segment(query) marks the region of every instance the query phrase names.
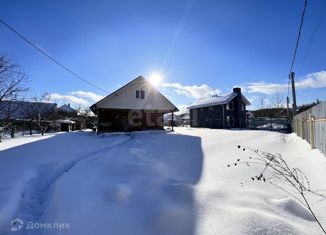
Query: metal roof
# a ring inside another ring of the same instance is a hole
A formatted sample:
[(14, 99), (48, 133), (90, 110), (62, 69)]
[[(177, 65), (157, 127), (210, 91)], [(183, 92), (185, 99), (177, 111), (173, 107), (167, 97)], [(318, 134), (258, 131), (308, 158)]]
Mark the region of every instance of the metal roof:
[[(224, 96), (213, 97), (202, 99), (200, 99), (196, 101), (186, 108), (191, 109), (205, 107), (213, 106), (218, 105), (227, 104), (237, 96), (237, 92), (233, 92)], [(250, 103), (241, 93), (241, 98), (244, 103), (249, 106), (250, 104)]]

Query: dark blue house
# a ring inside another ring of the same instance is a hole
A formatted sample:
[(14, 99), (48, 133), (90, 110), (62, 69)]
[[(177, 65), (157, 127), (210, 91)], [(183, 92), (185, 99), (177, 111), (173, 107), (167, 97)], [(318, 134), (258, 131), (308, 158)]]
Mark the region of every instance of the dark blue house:
[(246, 115), (246, 106), (250, 105), (250, 103), (241, 93), (241, 88), (234, 88), (232, 93), (228, 94), (224, 96), (214, 96), (209, 98), (197, 100), (187, 108), (190, 110), (190, 126), (193, 127), (220, 128), (246, 128), (247, 124)]

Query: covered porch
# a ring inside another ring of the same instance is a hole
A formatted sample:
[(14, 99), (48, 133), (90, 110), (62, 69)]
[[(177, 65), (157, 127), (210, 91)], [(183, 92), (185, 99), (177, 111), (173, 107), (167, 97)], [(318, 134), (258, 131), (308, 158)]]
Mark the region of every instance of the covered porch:
[(110, 131), (114, 132), (119, 131), (130, 131), (153, 130), (162, 130), (164, 125), (163, 120), (163, 115), (168, 111), (156, 110), (152, 110), (136, 109), (134, 110), (130, 109), (98, 109), (98, 119), (97, 132), (105, 132)]

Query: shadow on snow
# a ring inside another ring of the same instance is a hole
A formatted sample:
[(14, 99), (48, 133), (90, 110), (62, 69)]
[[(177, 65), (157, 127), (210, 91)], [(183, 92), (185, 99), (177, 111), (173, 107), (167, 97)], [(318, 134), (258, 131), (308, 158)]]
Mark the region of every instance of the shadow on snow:
[[(28, 180), (22, 190), (18, 210), (14, 215), (37, 221), (66, 221), (71, 222), (72, 229), (64, 233), (71, 234), (87, 234), (91, 233), (106, 234), (194, 234), (196, 222), (195, 210), (194, 187), (200, 179), (202, 173), (203, 155), (201, 147), (201, 139), (197, 137), (184, 135), (163, 133), (132, 133), (128, 135), (106, 136), (93, 136), (87, 133), (69, 133), (57, 135), (47, 139), (20, 146), (0, 152), (0, 159), (5, 158), (8, 169), (15, 171), (21, 171), (28, 167), (35, 171), (35, 176)], [(5, 173), (0, 177), (8, 177)], [(88, 221), (83, 224), (79, 221)]]

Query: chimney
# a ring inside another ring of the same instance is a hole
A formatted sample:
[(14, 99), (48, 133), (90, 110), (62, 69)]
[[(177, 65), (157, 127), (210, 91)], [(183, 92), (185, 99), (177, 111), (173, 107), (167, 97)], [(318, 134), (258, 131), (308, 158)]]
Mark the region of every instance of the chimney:
[(70, 107), (70, 103), (68, 103), (68, 107)]
[(243, 115), (241, 111), (242, 101), (241, 88), (237, 87), (234, 87), (233, 90), (233, 92), (237, 94), (233, 101), (234, 103), (234, 115), (235, 119), (234, 122), (234, 127), (241, 128), (244, 123), (243, 119)]
[(241, 94), (241, 88), (237, 87), (235, 87), (234, 89), (233, 87), (233, 92), (238, 93), (236, 94)]

